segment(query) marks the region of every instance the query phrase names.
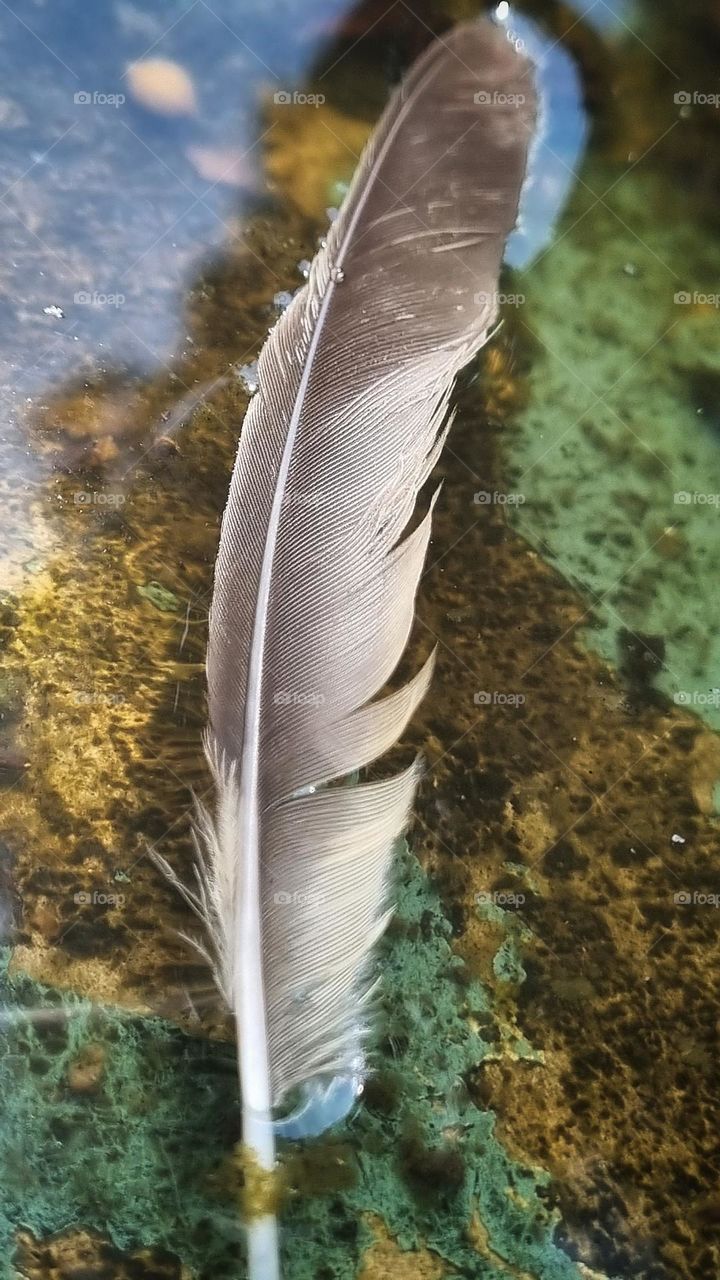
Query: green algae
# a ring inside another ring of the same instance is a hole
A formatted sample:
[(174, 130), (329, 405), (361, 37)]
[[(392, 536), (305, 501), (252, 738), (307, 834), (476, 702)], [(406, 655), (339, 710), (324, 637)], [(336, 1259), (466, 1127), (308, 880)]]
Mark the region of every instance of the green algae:
[(175, 594), (158, 582), (153, 581), (143, 586), (138, 586), (137, 591), (142, 598), (147, 600), (162, 612), (176, 612), (179, 608), (180, 602)]
[(533, 940), (533, 934), (515, 912), (507, 910), (494, 901), (490, 900), (476, 903), (476, 913), (480, 919), (502, 930), (505, 935), (493, 958), (492, 966), (495, 976), (500, 982), (512, 987), (520, 986), (525, 980), (526, 976), (522, 959), (523, 949)]
[(504, 982), (514, 986), (520, 986), (525, 980), (527, 975), (523, 966), (521, 954), (516, 939), (509, 936), (501, 945), (493, 958), (493, 970), (497, 978)]
[[(73, 1228), (96, 1230), (122, 1249), (161, 1246), (178, 1255), (195, 1276), (230, 1280), (244, 1276), (236, 1191), (226, 1173), (239, 1125), (233, 1048), (226, 1043), (195, 1039), (160, 1018), (140, 1018), (41, 986), (22, 974), (9, 975), (6, 962), (2, 972), (3, 1005), (19, 1014), (9, 1018), (0, 1055), (0, 1089), (5, 1103), (0, 1146), (5, 1193), (0, 1211), (0, 1249), (9, 1279), (13, 1236), (20, 1227), (40, 1238)], [(468, 979), (449, 942), (450, 929), (436, 894), (413, 856), (403, 854), (397, 914), (382, 954), (381, 1042), (365, 1103), (345, 1126), (322, 1142), (286, 1149), (291, 1168), (299, 1152), (324, 1170), (324, 1194), (313, 1194), (311, 1177), (290, 1200), (283, 1218), (287, 1280), (353, 1280), (372, 1235), (366, 1218), (378, 1214), (403, 1251), (427, 1246), (460, 1275), (495, 1280), (513, 1269), (539, 1280), (579, 1280), (576, 1266), (554, 1242), (555, 1218), (544, 1203), (547, 1174), (512, 1161), (497, 1139), (493, 1113), (479, 1110), (470, 1102), (464, 1079), (493, 1049), (479, 1031), (491, 1009), (489, 993)], [(104, 1071), (96, 1090), (77, 1092), (69, 1085), (69, 1069), (90, 1043), (104, 1047)], [(479, 1221), (486, 1246), (482, 1257), (471, 1243), (471, 1221)]]
[[(555, 243), (521, 279), (527, 303), (509, 323), (532, 357), (528, 402), (506, 442), (508, 485), (525, 497), (510, 513), (520, 533), (583, 594), (589, 609), (584, 641), (625, 674), (632, 696), (670, 698), (719, 728), (720, 598), (715, 588), (720, 546), (720, 498), (717, 469), (720, 392), (720, 242), (711, 221), (712, 206), (701, 177), (716, 113), (712, 107), (683, 107), (675, 95), (681, 80), (697, 85), (698, 71), (678, 68), (678, 50), (667, 53), (672, 69), (665, 74), (654, 52), (662, 48), (662, 15), (656, 13), (638, 28), (646, 49), (631, 35), (614, 45), (611, 81), (597, 100), (596, 140)], [(680, 176), (686, 155), (695, 159), (696, 184)], [(626, 655), (628, 637), (640, 651)]]
[[(20, 1227), (41, 1238), (76, 1226), (104, 1232), (121, 1249), (146, 1241), (184, 1250), (193, 1266), (205, 1258), (211, 1273), (233, 1275), (227, 1267), (235, 1252), (236, 1226), (208, 1196), (206, 1184), (227, 1143), (227, 1116), (234, 1116), (233, 1056), (228, 1047), (190, 1038), (162, 1020), (133, 1018), (111, 1008), (100, 1009), (82, 998), (41, 987), (22, 975), (3, 975), (3, 1004), (19, 1014), (4, 1033), (0, 1062), (4, 1114), (0, 1136), (3, 1170), (3, 1196), (0, 1211), (0, 1249), (4, 1276), (12, 1276), (12, 1237)], [(72, 1064), (90, 1042), (103, 1044), (107, 1058), (101, 1090), (91, 1097), (73, 1092), (67, 1078)]]

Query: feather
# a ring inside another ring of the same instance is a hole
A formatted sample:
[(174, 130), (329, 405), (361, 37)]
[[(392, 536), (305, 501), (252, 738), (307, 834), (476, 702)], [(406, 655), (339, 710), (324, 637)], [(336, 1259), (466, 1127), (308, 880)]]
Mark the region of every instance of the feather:
[[(486, 21), (459, 27), (430, 46), (395, 93), (366, 149), (345, 202), (310, 270), (308, 282), (273, 329), (259, 359), (257, 392), (246, 415), (222, 526), (211, 612), (207, 666), (209, 701), (208, 754), (218, 790), (215, 815), (201, 815), (199, 883), (184, 896), (206, 924), (217, 980), (236, 1018), (245, 1146), (261, 1172), (274, 1168), (276, 1127), (271, 1115), (298, 1085), (305, 1092), (295, 1123), (319, 1100), (330, 1119), (343, 1112), (362, 1081), (365, 1011), (372, 984), (369, 957), (387, 922), (392, 850), (412, 811), (418, 764), (387, 780), (347, 784), (348, 777), (379, 757), (397, 740), (431, 682), (433, 657), (406, 687), (377, 700), (403, 653), (412, 626), (415, 597), (429, 541), (432, 509), (412, 526), (417, 499), (442, 449), (449, 397), (456, 375), (486, 338), (495, 320), (498, 276), (504, 245), (515, 221), (535, 112), (530, 65), (499, 29)], [(279, 1275), (276, 1221), (268, 1210), (249, 1222), (249, 1274), (252, 1280), (272, 1280)]]

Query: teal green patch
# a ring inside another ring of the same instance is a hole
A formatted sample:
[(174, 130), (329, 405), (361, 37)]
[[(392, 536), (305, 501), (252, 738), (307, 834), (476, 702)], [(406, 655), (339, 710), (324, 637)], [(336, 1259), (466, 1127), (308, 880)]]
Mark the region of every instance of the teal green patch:
[(333, 180), (329, 186), (329, 198), (335, 207), (339, 207), (342, 203), (349, 188), (349, 182), (341, 180)]
[(161, 611), (166, 612), (173, 612), (179, 610), (179, 601), (176, 595), (156, 581), (152, 581), (145, 585), (137, 588), (139, 595), (148, 601)]
[[(160, 1019), (130, 1017), (117, 1010), (93, 1008), (86, 1000), (48, 990), (2, 970), (2, 992), (8, 1020), (0, 1054), (0, 1092), (5, 1110), (0, 1136), (3, 1196), (0, 1208), (0, 1253), (10, 1259), (14, 1232), (19, 1226), (41, 1237), (74, 1227), (98, 1230), (120, 1247), (160, 1246), (177, 1253), (201, 1280), (243, 1280), (243, 1241), (232, 1190), (223, 1187), (223, 1162), (231, 1153), (239, 1127), (234, 1047), (192, 1038)], [(285, 1280), (354, 1280), (371, 1237), (363, 1215), (378, 1214), (403, 1250), (425, 1245), (474, 1280), (508, 1280), (505, 1267), (480, 1257), (466, 1239), (471, 1216), (479, 1212), (492, 1254), (536, 1280), (580, 1280), (575, 1266), (553, 1242), (555, 1220), (541, 1199), (548, 1175), (511, 1161), (494, 1135), (494, 1115), (479, 1111), (469, 1100), (464, 1079), (494, 1048), (470, 1027), (488, 1025), (491, 1001), (481, 985), (463, 980), (462, 965), (449, 946), (450, 928), (436, 895), (411, 855), (403, 855), (397, 915), (381, 954), (383, 1042), (364, 1106), (328, 1141), (306, 1144), (307, 1155), (324, 1167), (325, 1195), (298, 1195), (284, 1213)], [(75, 1094), (68, 1085), (68, 1068), (87, 1044), (102, 1044), (106, 1052), (105, 1074), (96, 1094)], [(345, 1172), (332, 1187), (337, 1150), (342, 1150)], [(49, 1010), (48, 1018), (24, 1017), (40, 1009)]]
[[(593, 615), (584, 639), (608, 661), (623, 666), (622, 629), (664, 641), (665, 665), (654, 684), (672, 700), (720, 728), (720, 594), (716, 589), (720, 547), (720, 473), (717, 462), (720, 425), (720, 243), (700, 198), (690, 196), (669, 166), (660, 172), (654, 156), (622, 175), (620, 166), (590, 159), (558, 242), (518, 281), (528, 301), (515, 321), (533, 351), (528, 402), (508, 443), (508, 488), (523, 494), (523, 503), (508, 509), (523, 536), (580, 589)], [(680, 121), (669, 86), (660, 106), (648, 98), (644, 137), (659, 135), (673, 127), (693, 131), (689, 121)], [(636, 46), (630, 39), (627, 53), (634, 58)]]
[[(502, 865), (504, 870), (522, 880), (533, 893), (540, 892), (537, 878), (532, 867), (510, 861), (505, 861)], [(521, 900), (518, 905), (523, 905)]]
[(504, 927), (507, 914), (504, 910), (493, 901), (490, 895), (476, 895), (476, 912), (479, 918), (489, 924), (501, 927)]
[[(4, 969), (2, 983), (3, 1016), (9, 1018), (0, 1046), (0, 1091), (3, 1101), (0, 1153), (3, 1192), (0, 1204), (0, 1255), (4, 1261), (3, 1277), (13, 1275), (10, 1261), (14, 1231), (20, 1226), (41, 1237), (70, 1228), (89, 1228), (107, 1234), (118, 1247), (133, 1248), (145, 1243), (180, 1249), (194, 1268), (204, 1263), (219, 1276), (232, 1276), (238, 1229), (231, 1210), (208, 1194), (208, 1179), (229, 1148), (238, 1122), (233, 1048), (192, 1039), (161, 1020), (130, 1018), (118, 1010), (94, 1008), (88, 1001), (42, 988), (23, 976), (9, 977)], [(68, 1085), (68, 1068), (89, 1043), (101, 1043), (106, 1051), (105, 1075), (99, 1092), (91, 1097), (73, 1093)]]
[(519, 947), (517, 941), (514, 937), (507, 937), (493, 957), (493, 971), (496, 977), (501, 981), (517, 986), (521, 985), (525, 980), (527, 976), (523, 966)]
[(533, 938), (532, 932), (523, 922), (520, 916), (514, 912), (506, 909), (493, 899), (493, 897), (503, 898), (517, 905), (521, 896), (508, 891), (497, 895), (478, 895), (476, 901), (476, 911), (479, 918), (503, 930), (505, 937), (493, 959), (493, 971), (498, 980), (516, 986), (525, 981), (526, 975), (522, 962), (522, 950)]

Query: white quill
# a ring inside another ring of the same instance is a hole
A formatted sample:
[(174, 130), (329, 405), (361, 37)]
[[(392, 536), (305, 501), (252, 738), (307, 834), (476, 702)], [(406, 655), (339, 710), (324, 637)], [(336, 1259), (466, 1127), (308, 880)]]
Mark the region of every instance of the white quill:
[[(182, 890), (205, 922), (217, 979), (236, 1018), (245, 1145), (260, 1170), (274, 1170), (276, 1132), (311, 1132), (344, 1112), (362, 1080), (364, 1018), (371, 949), (388, 922), (387, 894), (393, 847), (411, 812), (417, 767), (384, 781), (329, 786), (371, 762), (395, 743), (430, 683), (432, 658), (406, 687), (373, 703), (403, 654), (412, 624), (416, 592), (430, 536), (431, 510), (407, 533), (418, 495), (442, 449), (449, 396), (457, 373), (483, 343), (495, 318), (498, 274), (505, 241), (514, 226), (535, 114), (531, 67), (498, 27), (480, 22), (457, 28), (430, 46), (395, 93), (364, 153), (348, 196), (311, 268), (308, 282), (273, 330), (260, 356), (257, 392), (246, 415), (222, 527), (210, 621), (208, 752), (218, 788), (215, 815), (202, 817), (197, 891)], [(268, 1209), (248, 1222), (250, 1280), (277, 1280), (279, 1270), (276, 1220)], [(273, 1112), (298, 1085), (305, 1098), (292, 1122), (273, 1124)]]

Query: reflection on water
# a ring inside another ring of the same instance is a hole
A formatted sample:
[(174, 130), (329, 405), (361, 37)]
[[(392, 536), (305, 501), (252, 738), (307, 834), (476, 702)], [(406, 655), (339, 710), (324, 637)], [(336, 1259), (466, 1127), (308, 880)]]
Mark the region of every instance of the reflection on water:
[[(717, 169), (717, 112), (673, 97), (707, 89), (720, 29), (698, 2), (683, 27), (623, 7), (606, 43), (597, 28), (612, 6), (597, 3), (585, 17), (550, 4), (528, 6), (579, 65), (592, 129), (590, 151), (552, 249), (522, 276), (507, 274), (507, 295), (525, 298), (463, 384), (420, 613), (420, 642), (442, 641), (437, 683), (412, 735), (428, 761), (411, 848), (422, 863), (403, 867), (400, 914), (386, 946), (378, 1068), (359, 1118), (328, 1141), (294, 1152), (287, 1226), (289, 1278), (400, 1276), (709, 1278), (720, 1270), (713, 1200), (715, 880), (720, 748), (704, 706), (671, 701), (678, 656), (690, 693), (712, 683), (715, 628), (706, 626), (711, 503), (668, 504), (666, 466), (680, 474), (679, 490), (713, 492), (717, 443), (717, 238), (708, 228)], [(248, 391), (243, 378), (277, 313), (276, 296), (295, 290), (389, 87), (405, 63), (466, 7), (313, 4), (148, 6), (121, 1), (81, 12), (72, 4), (6, 13), (0, 132), (3, 230), (0, 623), (0, 776), (4, 838), (0, 850), (0, 939), (16, 924), (3, 998), (8, 1008), (59, 1010), (58, 1018), (10, 1020), (0, 1059), (3, 1090), (1, 1248), (29, 1276), (113, 1273), (243, 1275), (233, 1159), (236, 1093), (228, 1025), (205, 972), (173, 932), (191, 926), (143, 853), (149, 840), (182, 870), (188, 868), (190, 790), (208, 796), (201, 746), (206, 618), (221, 509)], [(125, 68), (143, 56), (175, 64), (164, 84), (133, 100)], [(654, 546), (624, 597), (613, 595), (619, 574)]]
[[(13, 93), (3, 101), (0, 157), (6, 227), (4, 347), (16, 390), (31, 393), (67, 374), (122, 362), (151, 369), (171, 355), (180, 338), (181, 291), (209, 246), (221, 244), (238, 225), (251, 194), (262, 192), (262, 106), (268, 98), (293, 91), (322, 41), (322, 23), (279, 21), (279, 15), (252, 14), (251, 43), (233, 5), (169, 5), (153, 11), (122, 3), (103, 6), (80, 24), (42, 10), (7, 23), (4, 83)], [(159, 67), (160, 57), (186, 77), (189, 89), (168, 88), (161, 69), (154, 74), (155, 92), (141, 93), (131, 66), (144, 57)], [(323, 23), (332, 21), (333, 5), (324, 4)]]
[[(253, 18), (251, 43), (233, 5), (172, 5), (151, 9), (120, 3), (97, 6), (91, 16), (71, 5), (65, 15), (42, 9), (8, 18), (1, 56), (7, 93), (0, 102), (0, 174), (4, 235), (0, 329), (4, 364), (0, 403), (6, 428), (2, 445), (4, 464), (27, 483), (23, 498), (15, 485), (6, 548), (16, 567), (27, 559), (27, 523), (39, 519), (32, 489), (44, 473), (26, 447), (27, 423), (39, 421), (51, 433), (61, 431), (75, 440), (99, 437), (92, 460), (104, 461), (109, 439), (137, 437), (141, 412), (133, 393), (141, 376), (166, 371), (195, 340), (183, 332), (185, 290), (212, 249), (242, 237), (244, 212), (264, 197), (263, 144), (277, 122), (263, 115), (266, 105), (293, 92), (333, 20), (333, 3), (324, 4), (316, 20), (284, 21), (259, 9)], [(173, 103), (157, 72), (155, 93), (141, 95), (128, 68), (143, 58), (158, 60), (160, 54), (192, 88)], [(51, 537), (39, 521), (30, 542), (44, 552)], [(98, 381), (117, 388), (98, 405)], [(58, 389), (71, 383), (76, 390), (54, 404)]]
[(642, 14), (636, 11), (636, 7), (631, 0), (590, 0), (589, 4), (581, 3), (581, 0), (571, 0), (570, 7), (574, 9), (580, 17), (590, 25), (600, 31), (609, 33), (622, 31), (622, 29), (637, 30), (638, 22), (642, 23)]
[(513, 267), (526, 268), (553, 242), (556, 225), (576, 182), (587, 132), (587, 120), (583, 105), (581, 76), (574, 57), (561, 43), (536, 23), (529, 21), (507, 2), (496, 9), (497, 20), (507, 29), (508, 35), (532, 59), (539, 102), (539, 124), (530, 154), (527, 176), (519, 209), (518, 224), (507, 243), (504, 261)]

